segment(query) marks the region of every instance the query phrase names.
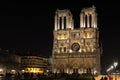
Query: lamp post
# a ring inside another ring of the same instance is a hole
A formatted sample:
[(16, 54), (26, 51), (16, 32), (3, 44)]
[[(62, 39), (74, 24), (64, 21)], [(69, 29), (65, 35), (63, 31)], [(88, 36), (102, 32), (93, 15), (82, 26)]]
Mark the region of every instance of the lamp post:
[(113, 63), (115, 70), (115, 80), (117, 80), (116, 72), (116, 68), (118, 64), (118, 62), (114, 62), (114, 65)]
[(116, 71), (116, 68), (118, 64), (118, 62), (114, 62), (113, 65), (109, 66), (111, 67), (107, 69), (107, 73), (112, 70), (114, 70), (115, 72), (115, 80), (117, 80)]

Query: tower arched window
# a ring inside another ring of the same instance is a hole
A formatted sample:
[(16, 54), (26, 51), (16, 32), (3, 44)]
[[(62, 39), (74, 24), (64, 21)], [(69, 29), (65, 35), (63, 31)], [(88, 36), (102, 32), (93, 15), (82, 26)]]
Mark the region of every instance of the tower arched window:
[(85, 15), (85, 26), (87, 29), (87, 15)]
[(62, 28), (62, 17), (60, 17), (60, 25), (59, 23), (60, 27), (60, 31)]
[(92, 15), (89, 15), (89, 17), (90, 29), (92, 26)]
[(64, 17), (64, 29), (66, 29), (66, 17)]

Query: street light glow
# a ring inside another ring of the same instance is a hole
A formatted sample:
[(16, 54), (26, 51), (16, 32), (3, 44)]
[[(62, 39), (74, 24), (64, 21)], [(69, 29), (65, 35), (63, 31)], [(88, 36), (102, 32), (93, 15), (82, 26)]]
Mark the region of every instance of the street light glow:
[(4, 70), (0, 68), (0, 72), (2, 72)]
[(113, 65), (109, 66), (111, 67), (107, 69), (107, 72), (112, 70), (115, 69), (118, 64), (118, 62), (114, 62)]
[(112, 70), (114, 67), (112, 64), (110, 68)]
[(114, 66), (115, 68), (118, 64), (118, 62), (114, 62)]

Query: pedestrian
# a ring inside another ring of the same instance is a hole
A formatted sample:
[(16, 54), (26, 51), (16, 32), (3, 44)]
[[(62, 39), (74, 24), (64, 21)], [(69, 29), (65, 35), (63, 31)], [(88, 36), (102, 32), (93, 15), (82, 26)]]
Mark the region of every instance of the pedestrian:
[(95, 80), (94, 76), (93, 78), (92, 76), (92, 80)]
[(114, 79), (110, 76), (109, 75), (109, 80), (113, 80)]
[(104, 80), (102, 76), (100, 80)]
[(104, 80), (108, 80), (106, 76), (105, 75)]

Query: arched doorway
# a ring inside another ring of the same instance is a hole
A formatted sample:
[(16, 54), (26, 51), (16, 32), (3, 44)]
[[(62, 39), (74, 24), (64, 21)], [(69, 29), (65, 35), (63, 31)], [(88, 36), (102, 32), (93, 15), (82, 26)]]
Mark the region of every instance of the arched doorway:
[(64, 73), (64, 69), (62, 67), (60, 70), (60, 73)]
[(91, 74), (91, 68), (87, 68), (86, 72), (87, 70), (87, 74)]
[(60, 66), (60, 73), (64, 73), (64, 65), (62, 63)]
[(78, 72), (78, 68), (73, 68), (73, 73), (77, 74)]
[(79, 64), (75, 63), (73, 65), (73, 73), (78, 74), (78, 65)]

